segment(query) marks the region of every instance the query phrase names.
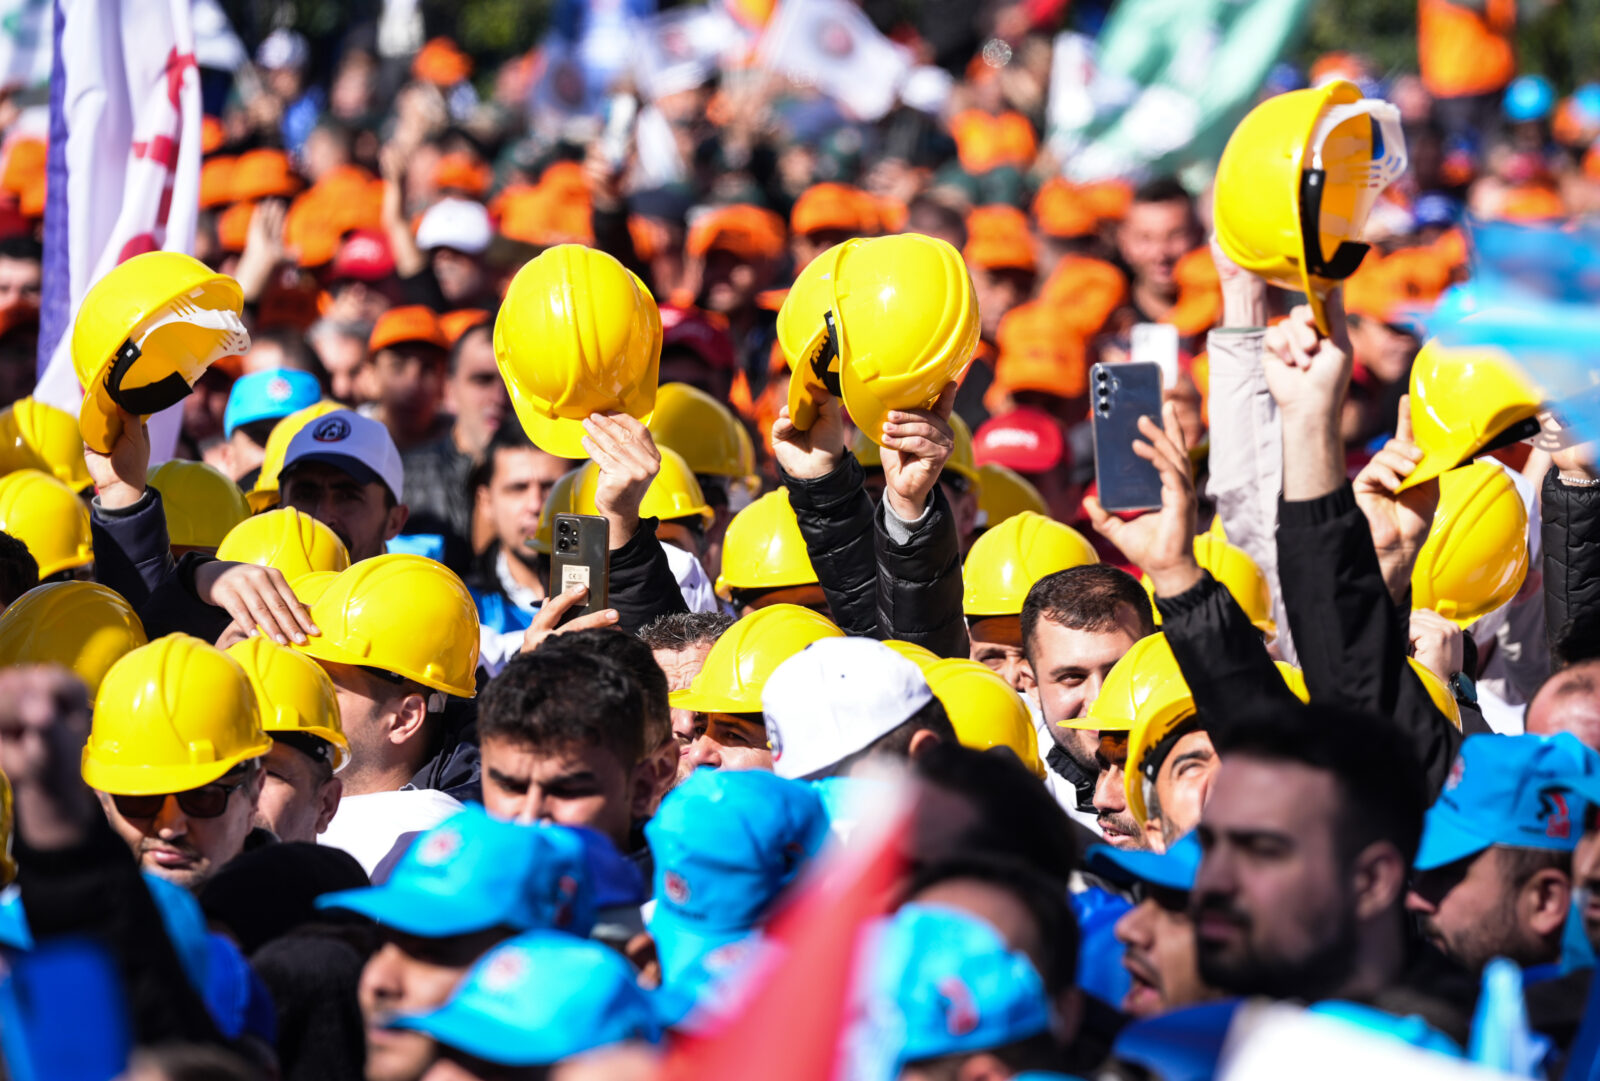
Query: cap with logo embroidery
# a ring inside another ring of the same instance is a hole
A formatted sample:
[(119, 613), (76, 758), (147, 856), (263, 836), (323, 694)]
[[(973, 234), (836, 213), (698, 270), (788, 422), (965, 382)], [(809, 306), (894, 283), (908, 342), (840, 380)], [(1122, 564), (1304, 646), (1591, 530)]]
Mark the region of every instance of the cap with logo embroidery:
[(878, 640), (858, 637), (819, 640), (778, 665), (762, 690), (763, 714), (772, 751), (774, 773), (798, 780), (812, 777), (866, 747), (908, 720), (935, 697), (918, 666)]
[(756, 930), (776, 899), (828, 837), (828, 819), (820, 796), (808, 785), (761, 771), (698, 770), (670, 792), (644, 830), (654, 862), (656, 906), (649, 923), (662, 966), (664, 983), (672, 984), (706, 956), (741, 941)]
[(1059, 424), (1047, 414), (1033, 409), (1023, 408), (988, 419), (975, 433), (973, 443), (974, 457), (978, 465), (997, 464), (1024, 474), (1034, 474), (1049, 471), (1062, 464), (1067, 456), (1067, 445)]
[(317, 899), (317, 907), (351, 910), (402, 932), (426, 938), (440, 938), (471, 934), (503, 926), (518, 930), (551, 928), (585, 936), (595, 922), (596, 896), (586, 845), (575, 831), (559, 826), (521, 824), (493, 819), (481, 807), (469, 807), (420, 836), (396, 864), (385, 884), (368, 888), (336, 892)]
[(1437, 801), (1428, 810), (1415, 866), (1420, 871), (1449, 865), (1496, 845), (1562, 851), (1573, 851), (1583, 830), (1585, 801), (1600, 801), (1600, 755), (1568, 732), (1548, 737), (1532, 735), (1503, 736), (1479, 735), (1465, 739)]
[(344, 472), (361, 483), (382, 483), (399, 502), (404, 488), (404, 471), (399, 453), (387, 429), (382, 423), (349, 410), (336, 410), (308, 423), (294, 436), (285, 452), (280, 478), (280, 487), (298, 465), (312, 462), (327, 464)]
[(264, 420), (278, 419), (316, 403), (321, 397), (321, 387), (316, 377), (307, 372), (288, 369), (272, 369), (246, 374), (237, 380), (230, 391), (224, 417), (225, 436), (231, 437), (237, 427)]

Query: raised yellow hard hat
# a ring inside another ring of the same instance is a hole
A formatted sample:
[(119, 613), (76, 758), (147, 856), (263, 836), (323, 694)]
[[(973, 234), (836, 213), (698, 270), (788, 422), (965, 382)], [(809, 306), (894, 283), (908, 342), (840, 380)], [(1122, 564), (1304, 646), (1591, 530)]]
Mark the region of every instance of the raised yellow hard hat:
[(12, 840), (14, 829), (14, 814), (13, 793), (8, 779), (4, 773), (0, 771), (0, 887), (6, 886), (16, 879), (18, 868), (12, 853)]
[(929, 649), (912, 642), (895, 639), (884, 640), (883, 644), (914, 664), (926, 675), (928, 667), (940, 661), (940, 657)]
[(35, 469), (49, 473), (80, 493), (92, 483), (84, 457), (84, 446), (77, 420), (69, 413), (30, 397), (18, 400), (0, 412), (0, 474), (23, 469)]
[(161, 493), (170, 544), (174, 546), (215, 549), (231, 530), (250, 516), (250, 508), (244, 494), (233, 481), (215, 467), (203, 462), (173, 458), (159, 467), (149, 476), (148, 485)]
[(752, 441), (740, 421), (729, 407), (697, 387), (682, 383), (666, 383), (659, 388), (649, 428), (658, 448), (669, 448), (679, 454), (697, 476), (714, 476), (741, 479), (753, 476), (757, 469)]
[[(681, 455), (671, 449), (657, 446), (661, 457), (660, 469), (643, 496), (638, 513), (641, 518), (653, 517), (665, 521), (696, 516), (709, 528), (714, 518), (714, 511), (707, 503), (695, 475)], [(599, 479), (599, 466), (590, 461), (578, 470), (579, 474), (573, 496), (573, 513), (599, 515), (596, 496)]]
[(27, 591), (0, 615), (0, 667), (29, 664), (54, 664), (71, 670), (86, 684), (92, 700), (108, 670), (123, 656), (148, 642), (139, 618), (123, 596), (97, 583), (75, 581), (44, 584)]
[(1015, 471), (997, 463), (988, 463), (978, 467), (978, 499), (980, 514), (987, 528), (993, 528), (1000, 523), (1025, 511), (1048, 517), (1050, 513), (1046, 501), (1034, 485)]
[(273, 428), (264, 447), (264, 458), (254, 487), (247, 497), (251, 510), (258, 512), (277, 506), (279, 502), (279, 478), (289, 444), (298, 432), (315, 419), (344, 408), (339, 402), (324, 400), (283, 417)]
[(1505, 470), (1492, 461), (1476, 462), (1445, 473), (1439, 478), (1439, 501), (1427, 538), (1417, 556), (1412, 575), (1412, 607), (1431, 608), (1464, 628), (1509, 601), (1520, 590), (1529, 568), (1527, 512), (1515, 485)]
[(721, 570), (715, 584), (716, 593), (725, 600), (730, 599), (734, 590), (768, 590), (815, 584), (818, 580), (785, 489), (778, 489), (761, 497), (735, 515), (729, 524), (724, 539)]
[(1244, 269), (1280, 287), (1305, 293), (1324, 332), (1329, 330), (1322, 304), (1332, 287), (1355, 272), (1369, 248), (1361, 242), (1369, 212), (1378, 195), (1406, 169), (1406, 149), (1398, 109), (1386, 102), (1363, 98), (1355, 84), (1338, 79), (1321, 86), (1279, 94), (1258, 103), (1238, 124), (1223, 150), (1214, 182), (1214, 222), (1217, 241), (1226, 255)]
[(1422, 347), (1412, 365), (1409, 388), (1409, 403), (1414, 441), (1424, 454), (1411, 474), (1402, 481), (1401, 492), (1439, 476), (1494, 448), (1538, 434), (1542, 395), (1503, 351), (1488, 349), (1449, 348), (1431, 340)]
[(530, 547), (542, 554), (549, 555), (553, 549), (554, 517), (560, 513), (574, 513), (577, 486), (584, 473), (584, 467), (579, 467), (564, 474), (556, 481), (542, 505), (537, 533), (530, 543)]
[(270, 736), (275, 733), (302, 734), (316, 737), (333, 746), (332, 767), (336, 773), (350, 760), (349, 742), (342, 730), (340, 709), (335, 689), (326, 671), (313, 660), (303, 654), (258, 635), (236, 643), (226, 651), (245, 671), (255, 693), (263, 729)]
[(670, 693), (671, 707), (705, 713), (762, 713), (761, 694), (767, 680), (779, 664), (818, 640), (845, 636), (843, 632), (827, 618), (810, 609), (790, 604), (774, 604), (739, 619), (712, 646), (700, 671), (688, 688)]
[(479, 649), (479, 627), (475, 603), (460, 578), (438, 561), (410, 554), (388, 553), (355, 563), (336, 577), (311, 606), (311, 617), (321, 633), (294, 647), (321, 661), (381, 669), (452, 696), (474, 698)]
[(109, 669), (97, 695), (90, 735), (82, 753), (82, 778), (90, 787), (116, 795), (151, 795), (182, 792), (214, 782), (242, 762), (267, 754), (273, 745), (262, 729), (255, 692), (239, 664), (209, 644), (183, 634), (171, 634), (128, 653)]
[(216, 555), (219, 560), (247, 563), (276, 568), (290, 582), (306, 574), (317, 571), (342, 571), (350, 565), (348, 550), (331, 528), (311, 516), (291, 507), (284, 507), (246, 518), (231, 529), (217, 547)]
[(50, 474), (29, 468), (0, 477), (0, 529), (22, 541), (38, 563), (41, 578), (89, 564), (93, 561), (90, 521), (87, 508), (73, 490)]
[[(1209, 532), (1195, 536), (1193, 546), (1196, 562), (1229, 591), (1254, 626), (1264, 634), (1268, 642), (1276, 637), (1277, 629), (1272, 613), (1270, 586), (1265, 574), (1244, 550)], [(1147, 575), (1142, 575), (1141, 583), (1154, 599), (1153, 584)], [(1163, 622), (1160, 612), (1156, 610), (1155, 621), (1158, 626)]]
[(985, 531), (972, 545), (963, 567), (964, 592), (962, 609), (969, 619), (1020, 614), (1027, 594), (1033, 585), (1045, 576), (1068, 568), (1100, 562), (1091, 543), (1074, 529), (1041, 515), (1024, 511)]
[(1426, 690), (1432, 702), (1452, 723), (1459, 730), (1462, 726), (1460, 705), (1444, 680), (1435, 673), (1413, 657), (1408, 657), (1407, 660)]
[(1174, 723), (1194, 712), (1193, 699), (1164, 634), (1157, 633), (1138, 640), (1107, 673), (1098, 696), (1082, 717), (1058, 722), (1061, 728), (1130, 732), (1139, 724), (1156, 724), (1172, 718)]
[(776, 324), (780, 347), (792, 370), (788, 398), (791, 419), (801, 431), (812, 427), (823, 390), (841, 398), (855, 426), (877, 442), (889, 410), (930, 408), (948, 383), (958, 381), (973, 357), (979, 334), (977, 298), (962, 255), (947, 242), (919, 234), (908, 234), (849, 240), (822, 253), (802, 270), (781, 307)]
[(1008, 681), (981, 663), (962, 658), (946, 658), (929, 665), (923, 673), (934, 695), (943, 705), (960, 742), (965, 746), (981, 750), (999, 746), (1008, 747), (1037, 778), (1044, 779), (1047, 773), (1038, 752), (1038, 738), (1027, 707)]
[[(980, 472), (975, 462), (972, 433), (969, 426), (955, 413), (949, 418), (953, 435), (952, 451), (944, 466), (945, 470), (960, 476), (970, 485), (980, 485)], [(882, 469), (882, 448), (858, 428), (852, 440), (851, 452), (865, 469)]]
[(193, 257), (177, 252), (152, 250), (125, 260), (89, 287), (80, 305), (72, 332), (71, 348), (74, 367), (85, 394), (79, 420), (84, 443), (102, 453), (109, 453), (120, 431), (118, 405), (134, 415), (149, 416), (179, 402), (210, 364), (223, 357), (241, 354), (249, 349), (249, 338), (240, 319), (243, 303), (242, 289), (233, 278), (217, 273)]
[(551, 247), (522, 267), (511, 282), (494, 324), (494, 352), (517, 414), (532, 442), (549, 453), (566, 458), (584, 458), (582, 421), (593, 413), (624, 413), (649, 424), (657, 390), (663, 331), (656, 302), (642, 282), (610, 254), (575, 243)]

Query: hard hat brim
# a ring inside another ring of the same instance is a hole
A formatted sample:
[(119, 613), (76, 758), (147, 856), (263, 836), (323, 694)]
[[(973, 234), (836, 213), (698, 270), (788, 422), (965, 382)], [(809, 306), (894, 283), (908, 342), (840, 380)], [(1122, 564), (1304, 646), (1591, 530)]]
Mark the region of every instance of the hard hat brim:
[(259, 741), (238, 754), (213, 762), (176, 766), (124, 766), (100, 761), (93, 756), (93, 743), (86, 745), (82, 755), (81, 772), (84, 782), (94, 789), (114, 795), (138, 796), (167, 794), (188, 791), (214, 782), (245, 761), (266, 755), (274, 746), (269, 736), (261, 731)]
[(1131, 731), (1134, 726), (1132, 720), (1121, 718), (1099, 718), (1086, 716), (1065, 721), (1055, 722), (1056, 727), (1075, 730), (1126, 732)]
[[(537, 409), (514, 387), (508, 387), (514, 409), (529, 439), (540, 449), (554, 456), (571, 459), (584, 459), (590, 457), (583, 445), (585, 434), (581, 419), (553, 417)], [(648, 427), (653, 411), (634, 418)]]
[[(1411, 474), (1402, 480), (1396, 491), (1402, 493), (1433, 480), (1464, 463), (1450, 461), (1440, 454), (1424, 451), (1424, 455)], [(1469, 455), (1468, 460), (1473, 456)]]
[(79, 412), (79, 426), (80, 434), (86, 446), (100, 454), (109, 454), (122, 431), (122, 423), (118, 409), (101, 381), (97, 381), (86, 390)]
[(271, 489), (259, 489), (246, 493), (246, 500), (253, 514), (259, 514), (276, 508), (280, 502), (280, 494), (277, 488)]
[(821, 348), (827, 337), (826, 325), (819, 321), (819, 328), (808, 341), (801, 356), (796, 358), (787, 358), (792, 366), (786, 399), (791, 421), (798, 430), (809, 430), (816, 422), (821, 403), (830, 395), (826, 388), (816, 377), (812, 367), (812, 362), (817, 350)]
[(698, 713), (760, 713), (762, 709), (759, 697), (753, 702), (735, 700), (729, 696), (697, 691), (692, 687), (669, 693), (669, 703), (672, 708), (687, 710)]
[(470, 699), (476, 696), (476, 686), (461, 687), (444, 681), (431, 679), (413, 671), (406, 671), (374, 665), (372, 658), (355, 654), (345, 650), (324, 635), (309, 637), (305, 643), (289, 643), (293, 648), (317, 660), (360, 667), (381, 667), (415, 683), (452, 696)]

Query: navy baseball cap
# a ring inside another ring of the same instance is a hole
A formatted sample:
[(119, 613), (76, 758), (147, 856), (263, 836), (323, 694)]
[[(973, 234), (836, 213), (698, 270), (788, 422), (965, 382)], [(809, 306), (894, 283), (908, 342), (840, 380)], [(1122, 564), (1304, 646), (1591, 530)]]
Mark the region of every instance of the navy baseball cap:
[(480, 806), (470, 806), (417, 838), (382, 885), (327, 894), (317, 899), (317, 907), (351, 910), (404, 933), (431, 939), (470, 934), (501, 926), (521, 930), (551, 928), (586, 936), (594, 925), (596, 910), (595, 887), (585, 844), (576, 831), (561, 826), (520, 824), (491, 818)]
[(740, 940), (758, 928), (777, 898), (829, 836), (828, 818), (821, 799), (811, 786), (762, 771), (698, 770), (670, 792), (644, 830), (655, 864), (655, 908), (649, 924), (667, 984), (680, 977), (696, 958)]
[(1117, 885), (1126, 886), (1144, 884), (1166, 889), (1188, 892), (1192, 887), (1201, 862), (1202, 849), (1193, 832), (1176, 841), (1167, 852), (1160, 854), (1149, 851), (1124, 851), (1105, 844), (1095, 844), (1088, 849), (1085, 860), (1085, 869)]
[(236, 428), (259, 421), (279, 419), (321, 401), (321, 387), (316, 377), (307, 372), (288, 369), (272, 369), (244, 375), (235, 382), (229, 394), (224, 417), (225, 435), (230, 437)]
[(1415, 867), (1422, 872), (1454, 863), (1496, 845), (1572, 852), (1581, 836), (1586, 803), (1600, 797), (1600, 755), (1568, 732), (1553, 736), (1521, 735), (1475, 735), (1464, 740), (1438, 799), (1428, 810)]

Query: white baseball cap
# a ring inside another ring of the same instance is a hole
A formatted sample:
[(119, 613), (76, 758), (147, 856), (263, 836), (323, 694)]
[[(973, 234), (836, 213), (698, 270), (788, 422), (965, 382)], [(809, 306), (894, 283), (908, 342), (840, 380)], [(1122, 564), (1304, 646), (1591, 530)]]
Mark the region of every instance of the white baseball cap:
[(420, 250), (427, 251), (442, 247), (472, 255), (482, 254), (489, 246), (493, 236), (493, 229), (487, 208), (480, 202), (459, 198), (445, 198), (436, 203), (425, 212), (418, 227), (416, 241)]
[(906, 721), (935, 697), (917, 666), (877, 640), (859, 637), (821, 639), (783, 662), (770, 675), (762, 691), (763, 714), (774, 763), (774, 773), (789, 779), (805, 779), (862, 750)]
[(398, 503), (402, 498), (404, 473), (400, 455), (387, 429), (382, 423), (349, 410), (337, 410), (314, 420), (303, 428), (291, 439), (279, 477), (286, 478), (298, 464), (320, 462), (341, 470), (362, 483), (378, 482), (386, 486)]

